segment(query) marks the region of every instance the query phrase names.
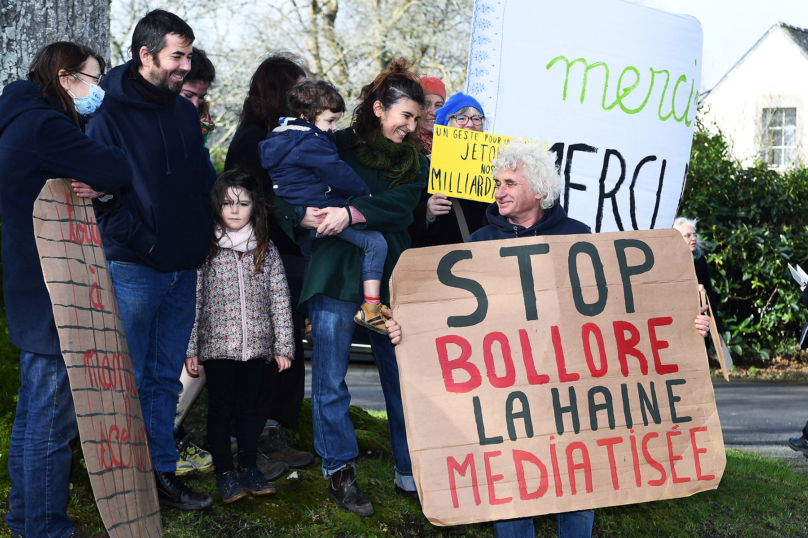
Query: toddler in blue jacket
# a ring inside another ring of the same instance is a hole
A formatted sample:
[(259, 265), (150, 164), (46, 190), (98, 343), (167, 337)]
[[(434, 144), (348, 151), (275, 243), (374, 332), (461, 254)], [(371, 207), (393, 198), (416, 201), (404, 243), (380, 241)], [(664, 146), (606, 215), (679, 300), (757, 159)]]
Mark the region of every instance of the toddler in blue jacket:
[[(370, 189), (353, 169), (339, 158), (334, 135), (337, 128), (337, 122), (345, 110), (344, 100), (334, 86), (327, 82), (316, 80), (304, 80), (292, 88), (287, 95), (287, 108), (291, 117), (281, 118), (278, 126), (259, 145), (262, 165), (272, 178), (274, 193), (293, 205), (321, 208), (341, 206), (349, 197), (370, 196)], [(386, 335), (385, 316), (381, 313), (380, 290), (387, 249), (386, 241), (380, 232), (354, 229), (350, 225), (336, 236), (362, 249), (361, 265), (364, 300), (354, 318), (356, 323), (372, 331)], [(312, 230), (310, 238), (301, 248), (308, 267), (313, 240), (317, 237), (316, 230)]]

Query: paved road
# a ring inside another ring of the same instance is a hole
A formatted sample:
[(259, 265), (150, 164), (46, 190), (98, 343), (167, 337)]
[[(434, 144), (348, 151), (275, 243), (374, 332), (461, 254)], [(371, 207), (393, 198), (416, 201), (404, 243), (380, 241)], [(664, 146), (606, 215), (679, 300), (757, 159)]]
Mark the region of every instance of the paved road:
[[(808, 459), (798, 452), (793, 451), (785, 444), (789, 436), (798, 436), (808, 417), (808, 384), (795, 384), (752, 382), (736, 382), (728, 383), (721, 381), (713, 384), (724, 438), (725, 446), (789, 461), (808, 473)], [(367, 409), (385, 409), (378, 373), (374, 364), (350, 364), (347, 382), (352, 395), (352, 404)], [(306, 397), (310, 396), (310, 375), (307, 374)], [(307, 362), (308, 374), (311, 366)]]
[(808, 384), (794, 384), (751, 382), (738, 382), (726, 383), (722, 381), (714, 383), (714, 387), (725, 446), (749, 452), (755, 452), (765, 456), (776, 457), (797, 465), (808, 474), (808, 461), (801, 453), (791, 450), (786, 443), (789, 437), (798, 436), (808, 417)]

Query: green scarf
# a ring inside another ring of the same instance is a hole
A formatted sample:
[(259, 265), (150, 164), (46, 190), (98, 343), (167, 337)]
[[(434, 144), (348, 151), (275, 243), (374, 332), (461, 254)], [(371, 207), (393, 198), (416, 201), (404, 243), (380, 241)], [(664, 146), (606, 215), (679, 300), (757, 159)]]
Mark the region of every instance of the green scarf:
[(367, 168), (380, 171), (383, 177), (390, 181), (389, 189), (411, 182), (420, 171), (419, 153), (416, 147), (406, 140), (401, 143), (395, 143), (377, 131), (373, 137), (369, 137), (366, 143), (355, 149), (355, 154), (359, 162)]

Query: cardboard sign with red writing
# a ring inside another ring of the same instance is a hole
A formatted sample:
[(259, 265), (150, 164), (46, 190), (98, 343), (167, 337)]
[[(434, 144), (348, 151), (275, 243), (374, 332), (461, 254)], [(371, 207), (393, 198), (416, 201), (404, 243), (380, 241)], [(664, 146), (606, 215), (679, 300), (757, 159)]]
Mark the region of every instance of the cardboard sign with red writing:
[(70, 180), (50, 179), (42, 190), (34, 205), (34, 231), (45, 281), (50, 295), (56, 324), (72, 391), (83, 453), (99, 512), (111, 538), (161, 537), (162, 533), (160, 513), (148, 445), (134, 373), (92, 205), (89, 201), (75, 196), (70, 187)]
[(681, 497), (717, 487), (724, 471), (726, 458), (703, 339), (694, 327), (699, 307), (698, 287), (691, 254), (675, 229), (587, 235), (537, 237), (408, 250), (401, 257), (391, 279), (393, 311), (404, 335), (397, 351), (408, 440), (415, 478), (425, 515), (435, 525), (455, 525)]

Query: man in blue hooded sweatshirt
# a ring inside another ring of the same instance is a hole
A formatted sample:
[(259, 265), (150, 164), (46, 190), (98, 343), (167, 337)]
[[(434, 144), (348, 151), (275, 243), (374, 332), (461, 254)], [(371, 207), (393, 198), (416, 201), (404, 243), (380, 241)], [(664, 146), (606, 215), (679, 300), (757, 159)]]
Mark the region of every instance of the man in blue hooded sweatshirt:
[(204, 263), (213, 233), (209, 214), (208, 169), (197, 112), (191, 102), (178, 96), (190, 67), (194, 32), (180, 17), (162, 10), (153, 10), (137, 23), (132, 39), (132, 60), (111, 70), (102, 85), (107, 95), (86, 134), (104, 144), (125, 150), (134, 172), (133, 183), (119, 191), (120, 209), (99, 217), (100, 230), (135, 372), (160, 502), (181, 509), (201, 509), (212, 504), (211, 496), (190, 490), (175, 475), (177, 455), (173, 434), (173, 420), (181, 384), (179, 380), (195, 313), (196, 267)]
[[(493, 174), (496, 182), (495, 203), (490, 205), (487, 210), (488, 225), (469, 236), (468, 242), (484, 241), (550, 235), (589, 234), (591, 229), (582, 222), (569, 218), (558, 202), (564, 186), (556, 168), (554, 155), (545, 150), (539, 142), (515, 140), (501, 148), (494, 165)], [(557, 514), (558, 536), (565, 538), (591, 538), (594, 516), (592, 509)], [(527, 517), (493, 522), (496, 538), (532, 538), (534, 534), (533, 517)], [(390, 320), (386, 324), (391, 342), (396, 345), (401, 339), (401, 328), (395, 320)], [(709, 318), (700, 314), (695, 321), (696, 330), (704, 337), (709, 329)], [(386, 315), (393, 314), (387, 310)]]
[[(490, 205), (486, 212), (489, 224), (471, 235), (468, 242), (550, 235), (591, 234), (590, 228), (582, 222), (569, 218), (564, 210), (557, 202), (564, 186), (556, 169), (554, 156), (543, 149), (538, 142), (522, 142), (515, 140), (500, 150), (496, 163), (495, 180), (496, 184), (495, 203)], [(557, 514), (558, 536), (581, 538), (591, 536), (594, 514), (592, 510)], [(493, 522), (496, 538), (523, 538), (534, 535), (533, 518), (523, 518), (513, 520)]]

